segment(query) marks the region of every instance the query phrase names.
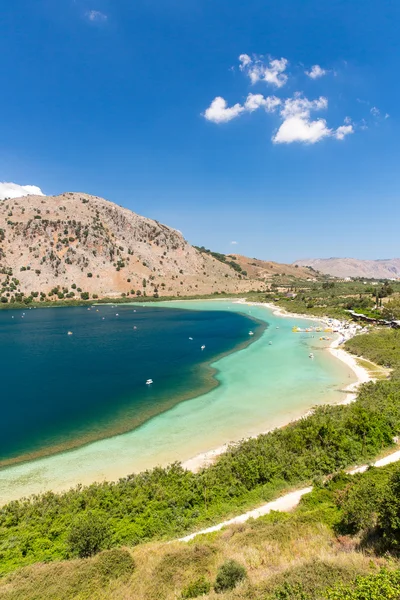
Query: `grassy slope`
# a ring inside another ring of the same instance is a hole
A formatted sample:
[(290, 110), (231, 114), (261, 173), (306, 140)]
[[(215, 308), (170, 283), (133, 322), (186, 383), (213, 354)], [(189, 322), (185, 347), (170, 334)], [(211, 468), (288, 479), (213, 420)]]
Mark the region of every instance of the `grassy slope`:
[(357, 575), (376, 574), (383, 565), (393, 569), (399, 568), (398, 560), (379, 557), (370, 551), (368, 555), (356, 550), (360, 537), (339, 532), (344, 512), (342, 498), (352, 484), (353, 497), (358, 497), (369, 483), (383, 488), (398, 465), (392, 465), (383, 469), (376, 469), (350, 479), (343, 476), (315, 488), (314, 492), (304, 498), (298, 509), (291, 514), (276, 513), (242, 525), (233, 526), (214, 534), (201, 537), (189, 544), (175, 542), (171, 544), (151, 543), (132, 548), (107, 551), (93, 558), (29, 566), (0, 580), (0, 598), (7, 600), (68, 600), (72, 599), (153, 600), (170, 600), (180, 598), (183, 589), (201, 576), (213, 583), (218, 568), (226, 559), (233, 559), (244, 565), (247, 571), (248, 579), (234, 590), (221, 595), (211, 592), (203, 598), (223, 598), (231, 600), (324, 600), (327, 596), (327, 590), (340, 583), (352, 583)]

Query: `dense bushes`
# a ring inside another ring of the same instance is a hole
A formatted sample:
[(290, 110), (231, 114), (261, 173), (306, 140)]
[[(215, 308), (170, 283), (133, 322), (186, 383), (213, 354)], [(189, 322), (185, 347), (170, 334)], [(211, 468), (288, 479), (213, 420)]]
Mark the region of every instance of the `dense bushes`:
[[(70, 556), (72, 548), (78, 554), (95, 551), (107, 544), (114, 547), (124, 544), (133, 545), (152, 538), (173, 537), (199, 525), (212, 522), (228, 513), (270, 498), (281, 489), (331, 473), (374, 456), (392, 444), (392, 438), (400, 432), (400, 389), (396, 382), (385, 381), (364, 386), (357, 402), (346, 406), (331, 406), (319, 407), (314, 414), (284, 428), (243, 442), (233, 447), (212, 466), (196, 474), (184, 470), (180, 464), (174, 464), (167, 468), (158, 468), (122, 479), (117, 483), (98, 483), (85, 488), (80, 486), (62, 494), (47, 493), (39, 496), (10, 503), (0, 510), (0, 555), (2, 572), (37, 561), (47, 561)], [(111, 539), (96, 541), (96, 527), (91, 528), (92, 513), (103, 514), (104, 529), (109, 528)], [(87, 548), (79, 542), (85, 527), (94, 533), (94, 538)]]
[(399, 556), (400, 548), (400, 463), (394, 463), (385, 467), (371, 467), (365, 473), (353, 475), (339, 473), (321, 485), (316, 485), (312, 493), (304, 497), (301, 502), (300, 511), (308, 512), (314, 510), (317, 518), (331, 527), (339, 535), (352, 535), (359, 534), (360, 546), (372, 549), (378, 554), (382, 554), (388, 551)]
[(400, 570), (390, 571), (383, 569), (376, 575), (360, 576), (350, 585), (339, 586), (331, 591), (327, 591), (326, 596), (327, 600), (398, 600), (400, 597)]

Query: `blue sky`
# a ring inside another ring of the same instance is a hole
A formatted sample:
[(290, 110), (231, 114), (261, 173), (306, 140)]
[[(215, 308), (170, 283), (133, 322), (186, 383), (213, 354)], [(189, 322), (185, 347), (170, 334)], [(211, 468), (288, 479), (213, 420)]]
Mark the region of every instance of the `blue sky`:
[(399, 128), (400, 3), (387, 0), (338, 1), (292, 0), (112, 0), (2, 0), (0, 27), (0, 76), (3, 84), (0, 96), (0, 182), (39, 186), (46, 195), (76, 190), (98, 195), (181, 230), (190, 242), (216, 250), (287, 262), (306, 257), (352, 256), (360, 258), (386, 258), (400, 255), (399, 240), (400, 209)]

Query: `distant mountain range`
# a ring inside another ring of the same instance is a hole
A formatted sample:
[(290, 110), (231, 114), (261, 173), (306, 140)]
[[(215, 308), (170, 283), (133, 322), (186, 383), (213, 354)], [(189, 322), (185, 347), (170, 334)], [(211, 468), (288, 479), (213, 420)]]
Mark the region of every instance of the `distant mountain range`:
[(382, 279), (387, 279), (400, 278), (400, 258), (375, 260), (363, 260), (351, 258), (328, 258), (326, 259), (302, 259), (292, 263), (303, 267), (308, 266), (322, 273), (331, 275), (342, 278), (349, 277), (360, 277)]
[(0, 201), (0, 302), (24, 301), (28, 297), (35, 299), (91, 298), (130, 296), (188, 296), (226, 292), (244, 293), (252, 289), (268, 289), (267, 280), (278, 274), (310, 276), (310, 270), (238, 256), (224, 255), (190, 245), (179, 231), (100, 198), (82, 193), (65, 193), (58, 196), (31, 196)]

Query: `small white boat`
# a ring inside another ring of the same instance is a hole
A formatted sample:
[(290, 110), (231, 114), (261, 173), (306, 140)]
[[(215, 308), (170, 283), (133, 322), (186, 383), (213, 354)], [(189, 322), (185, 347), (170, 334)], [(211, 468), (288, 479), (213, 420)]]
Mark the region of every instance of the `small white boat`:
[(70, 335), (68, 336), (73, 335), (73, 332), (72, 331), (68, 331), (67, 335)]
[(314, 354), (312, 353), (310, 353), (309, 356), (310, 359), (314, 359)]
[(194, 339), (192, 337), (188, 337), (190, 338), (188, 339), (192, 341)]
[(272, 341), (269, 341), (269, 345), (272, 345)]
[(137, 326), (134, 326), (133, 329), (136, 330), (137, 328)]
[(255, 334), (251, 331), (249, 331), (249, 336), (253, 336)]
[(279, 326), (277, 326), (276, 329), (279, 329)]
[(153, 381), (152, 379), (148, 379), (147, 381), (146, 379), (146, 385), (150, 385), (154, 382)]
[(116, 317), (120, 316), (118, 315), (120, 314), (116, 313)]
[(201, 348), (201, 350), (204, 350), (206, 346), (204, 345), (202, 345)]

